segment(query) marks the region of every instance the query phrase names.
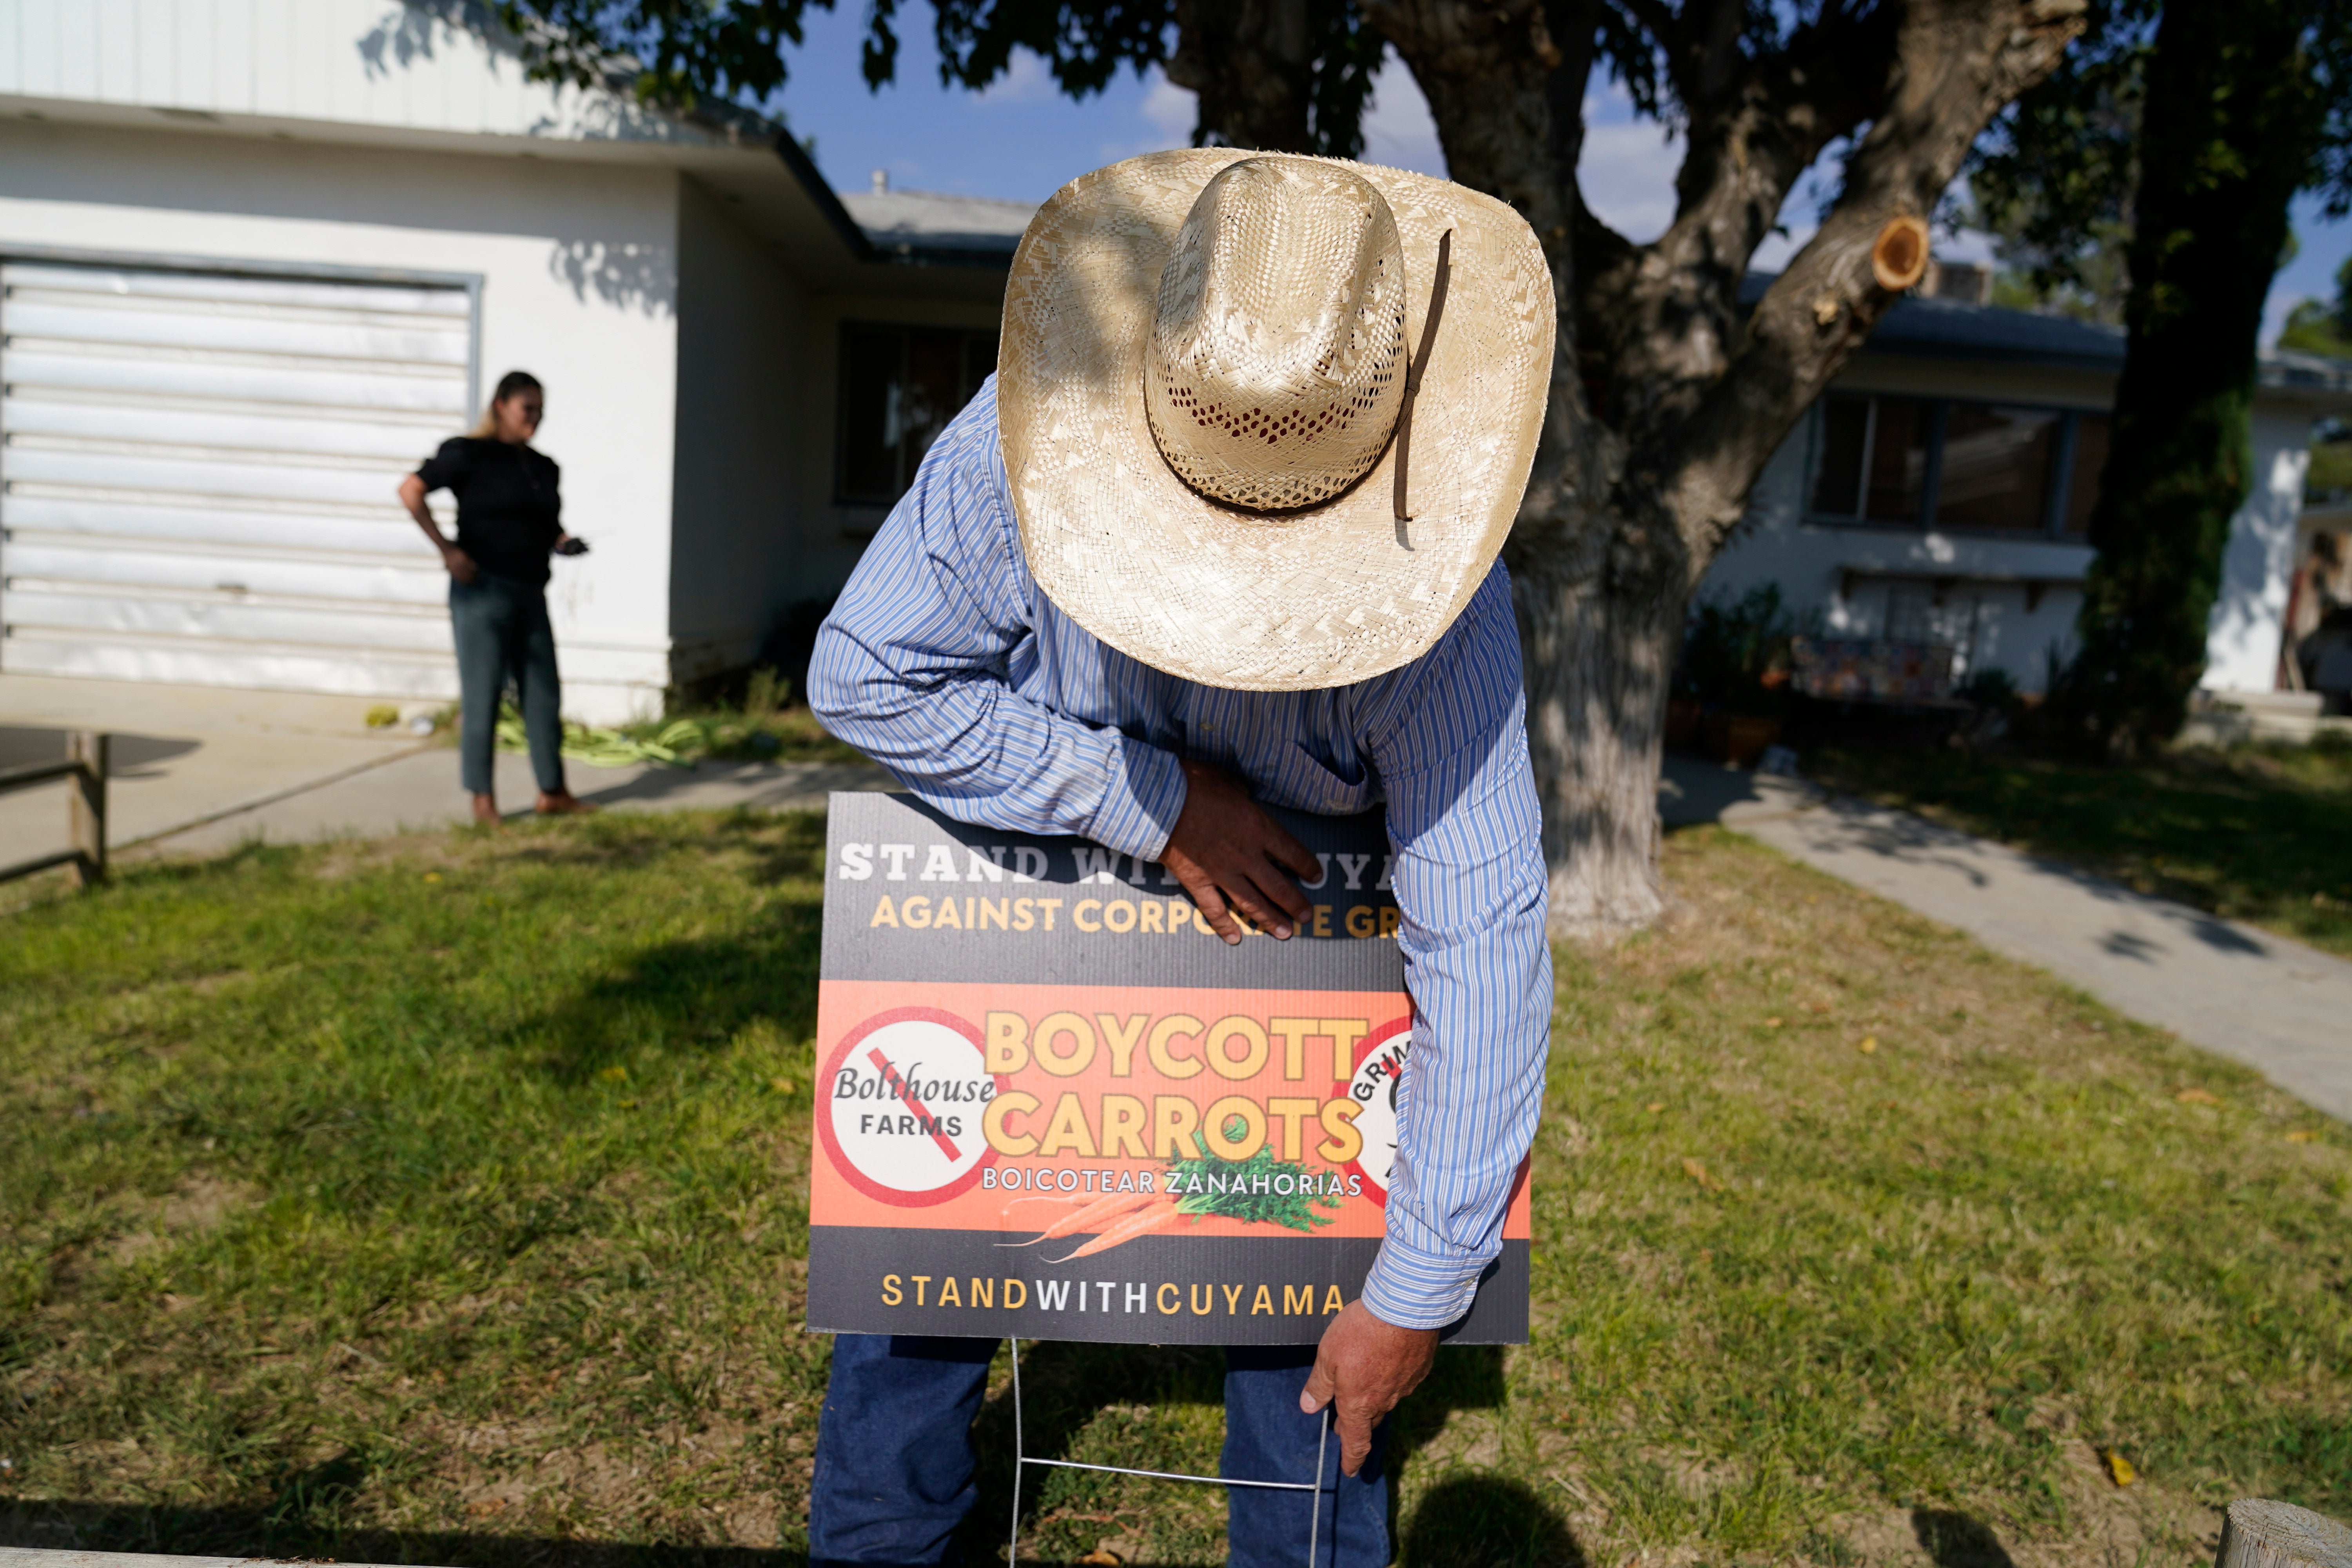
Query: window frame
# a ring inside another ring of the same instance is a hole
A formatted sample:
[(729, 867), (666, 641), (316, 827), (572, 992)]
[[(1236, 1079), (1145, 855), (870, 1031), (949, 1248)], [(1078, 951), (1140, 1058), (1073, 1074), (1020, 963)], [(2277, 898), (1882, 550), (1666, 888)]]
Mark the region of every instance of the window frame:
[(908, 367), (914, 332), (934, 331), (950, 334), (956, 338), (959, 373), (971, 383), (955, 410), (959, 414), (975, 395), (985, 376), (970, 377), (974, 343), (984, 340), (1001, 353), (1000, 329), (933, 322), (843, 318), (836, 322), (833, 386), (835, 417), (830, 490), (832, 506), (887, 514), (911, 488), (915, 465), (908, 464), (902, 450), (898, 457), (898, 489), (888, 500), (848, 493), (845, 483), (849, 460), (852, 409), (848, 390), (850, 338), (858, 333), (890, 333), (898, 340), (898, 377), (903, 384)]
[[(1807, 455), (1802, 479), (1801, 517), (1807, 526), (1947, 534), (1974, 538), (2081, 542), (2064, 530), (2074, 479), (2080, 429), (2084, 417), (2112, 417), (2106, 411), (2037, 402), (1870, 392), (1830, 392), (1816, 399), (1809, 414)], [(1939, 521), (1946, 437), (1952, 408), (1958, 404), (2056, 415), (2058, 421), (2040, 521), (2037, 525), (2008, 528), (1951, 525)], [(1928, 431), (1917, 518), (1911, 520), (1874, 519), (1868, 515), (1870, 465), (1879, 426), (1879, 402), (1887, 397), (1907, 397), (1926, 405)], [(1815, 508), (1826, 444), (1826, 405), (1832, 397), (1860, 399), (1866, 404), (1854, 514), (1823, 512)]]

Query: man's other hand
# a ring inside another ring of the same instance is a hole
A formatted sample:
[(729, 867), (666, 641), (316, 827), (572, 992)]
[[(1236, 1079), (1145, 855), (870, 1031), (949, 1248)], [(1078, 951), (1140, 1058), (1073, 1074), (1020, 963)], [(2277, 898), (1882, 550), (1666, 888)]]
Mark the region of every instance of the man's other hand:
[(1428, 1375), (1440, 1331), (1396, 1327), (1375, 1316), (1360, 1300), (1347, 1304), (1320, 1338), (1315, 1363), (1301, 1394), (1301, 1409), (1313, 1415), (1328, 1403), (1335, 1404), (1335, 1425), (1341, 1441), (1341, 1467), (1345, 1475), (1355, 1477), (1370, 1454), (1373, 1428)]
[(1311, 906), (1293, 878), (1319, 875), (1319, 862), (1256, 804), (1244, 787), (1220, 768), (1188, 760), (1181, 763), (1188, 783), (1185, 801), (1160, 859), (1192, 898), (1213, 930), (1231, 945), (1243, 938), (1229, 909), (1237, 909), (1258, 927), (1287, 940)]

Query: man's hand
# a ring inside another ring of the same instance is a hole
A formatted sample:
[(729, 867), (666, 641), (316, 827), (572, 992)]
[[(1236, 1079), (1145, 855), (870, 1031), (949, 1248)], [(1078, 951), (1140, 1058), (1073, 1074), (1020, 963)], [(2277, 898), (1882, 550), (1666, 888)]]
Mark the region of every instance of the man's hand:
[(471, 557), (454, 543), (444, 546), (442, 552), (445, 565), (452, 577), (461, 584), (471, 584), (477, 580), (478, 568)]
[(1185, 801), (1160, 860), (1191, 895), (1213, 930), (1231, 945), (1243, 937), (1227, 907), (1237, 908), (1258, 927), (1286, 940), (1311, 906), (1292, 878), (1318, 875), (1317, 858), (1270, 817), (1231, 776), (1214, 766), (1188, 760), (1181, 763), (1188, 784)]
[(1341, 1468), (1346, 1476), (1355, 1476), (1370, 1455), (1373, 1427), (1423, 1380), (1432, 1367), (1439, 1331), (1399, 1328), (1377, 1317), (1360, 1300), (1347, 1304), (1321, 1337), (1315, 1363), (1301, 1395), (1301, 1408), (1310, 1415), (1334, 1402), (1336, 1428), (1341, 1440)]

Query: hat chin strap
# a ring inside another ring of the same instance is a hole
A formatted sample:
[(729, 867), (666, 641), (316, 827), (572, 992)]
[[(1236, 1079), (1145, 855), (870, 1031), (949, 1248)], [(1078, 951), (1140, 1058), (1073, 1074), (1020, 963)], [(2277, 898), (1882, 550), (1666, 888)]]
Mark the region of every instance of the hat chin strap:
[(1408, 469), (1412, 416), (1422, 379), (1432, 354), (1446, 297), (1450, 277), (1450, 244), (1453, 231), (1449, 228), (1441, 237), (1431, 299), (1418, 350), (1408, 367), (1397, 426), (1393, 504), (1394, 519), (1401, 523), (1412, 520), (1409, 505)]

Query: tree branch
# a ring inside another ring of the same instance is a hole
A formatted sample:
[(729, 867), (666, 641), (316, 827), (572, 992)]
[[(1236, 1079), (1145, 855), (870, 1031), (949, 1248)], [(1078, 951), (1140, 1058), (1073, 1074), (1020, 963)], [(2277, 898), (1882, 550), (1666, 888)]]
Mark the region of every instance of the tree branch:
[(1583, 305), (1589, 348), (1603, 344), (1622, 397), (1617, 411), (1629, 436), (1638, 443), (1682, 420), (1729, 363), (1739, 334), (1738, 291), (1753, 252), (1769, 232), (1794, 183), (1825, 147), (1876, 113), (1890, 93), (1897, 36), (1890, 6), (1859, 16), (1837, 9), (1795, 31), (1781, 48), (1751, 58), (1723, 32), (1725, 9), (1713, 11), (1715, 63), (1701, 74), (1716, 84), (1710, 98), (1690, 100), (1685, 156), (1677, 176), (1677, 213), (1666, 231), (1631, 258), (1592, 273)]
[(1689, 89), (1681, 74), (1686, 63), (1681, 20), (1665, 0), (1615, 0), (1616, 5), (1639, 32), (1644, 34), (1666, 59), (1668, 80), (1678, 95), (1687, 97)]
[(1682, 457), (1666, 485), (1670, 509), (1681, 521), (1702, 567), (1740, 520), (1754, 479), (1788, 433), (1895, 301), (1872, 278), (1868, 253), (1882, 227), (1895, 216), (1927, 216), (1991, 114), (2052, 68), (2082, 24), (2085, 0), (1912, 0), (1895, 41), (1895, 90), (1846, 164), (1844, 192), (1819, 230), (1758, 303), (1726, 374), (1706, 389), (1676, 435)]

